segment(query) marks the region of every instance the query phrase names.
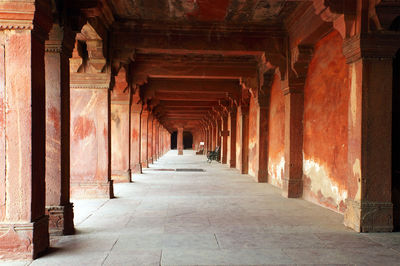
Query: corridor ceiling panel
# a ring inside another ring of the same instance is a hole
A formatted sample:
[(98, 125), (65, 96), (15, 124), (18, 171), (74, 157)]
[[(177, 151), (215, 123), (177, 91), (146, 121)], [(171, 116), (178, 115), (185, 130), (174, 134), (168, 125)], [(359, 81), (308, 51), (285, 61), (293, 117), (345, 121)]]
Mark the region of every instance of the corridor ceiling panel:
[(296, 5), (293, 1), (281, 0), (113, 0), (111, 2), (117, 16), (122, 19), (146, 21), (169, 21), (212, 22), (224, 22), (243, 23), (260, 22), (279, 19), (285, 16), (286, 13), (291, 12)]

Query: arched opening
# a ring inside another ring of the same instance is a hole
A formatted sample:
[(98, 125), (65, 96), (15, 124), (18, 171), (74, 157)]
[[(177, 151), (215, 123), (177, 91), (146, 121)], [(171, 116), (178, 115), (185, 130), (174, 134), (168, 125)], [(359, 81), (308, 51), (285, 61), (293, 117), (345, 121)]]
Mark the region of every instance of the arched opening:
[(177, 131), (176, 131), (172, 133), (171, 136), (171, 149), (177, 149), (177, 133), (178, 135)]
[(392, 98), (393, 100), (392, 135), (392, 198), (393, 206), (394, 228), (395, 231), (400, 231), (400, 138), (398, 137), (400, 134), (400, 49), (396, 55), (393, 65), (393, 94)]
[(183, 141), (184, 149), (193, 149), (193, 136), (191, 132), (184, 131), (183, 134)]

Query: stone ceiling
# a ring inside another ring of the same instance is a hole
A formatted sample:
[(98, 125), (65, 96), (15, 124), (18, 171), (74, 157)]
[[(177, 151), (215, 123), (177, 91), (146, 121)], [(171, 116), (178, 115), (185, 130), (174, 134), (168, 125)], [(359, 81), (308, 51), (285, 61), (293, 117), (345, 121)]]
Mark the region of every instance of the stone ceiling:
[(111, 2), (117, 18), (132, 20), (159, 21), (182, 21), (205, 22), (239, 22), (243, 23), (258, 22), (264, 22), (273, 19), (280, 19), (293, 9), (296, 5), (292, 1), (282, 0), (115, 0)]
[[(240, 92), (239, 84), (242, 79), (255, 78), (258, 74), (258, 63), (268, 57), (267, 61), (283, 59), (284, 53), (281, 49), (284, 45), (286, 33), (284, 24), (286, 19), (295, 11), (299, 3), (307, 0), (181, 0), (109, 0), (109, 4), (115, 20), (112, 31), (113, 58), (125, 64), (130, 64), (131, 83), (140, 85), (141, 95), (145, 96), (145, 101), (152, 102), (151, 106), (160, 120), (171, 131), (176, 130), (175, 124), (186, 124), (188, 130), (198, 128), (205, 116), (217, 109), (221, 101), (232, 101)], [(184, 103), (184, 106), (175, 106), (176, 103)], [(204, 105), (202, 102), (213, 103)], [(209, 83), (208, 88), (204, 83)]]

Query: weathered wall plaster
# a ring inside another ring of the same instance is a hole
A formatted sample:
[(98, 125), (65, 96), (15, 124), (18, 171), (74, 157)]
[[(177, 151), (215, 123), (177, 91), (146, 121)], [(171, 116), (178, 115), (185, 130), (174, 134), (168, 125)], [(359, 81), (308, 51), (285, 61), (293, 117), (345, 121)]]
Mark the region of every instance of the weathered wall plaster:
[(270, 106), (269, 121), (269, 135), (268, 156), (269, 160), (268, 165), (268, 179), (271, 184), (278, 187), (282, 187), (282, 179), (284, 176), (285, 161), (284, 156), (284, 151), (285, 123), (285, 101), (283, 93), (281, 89), (280, 80), (279, 75), (275, 75), (271, 90)]
[(345, 201), (348, 195), (347, 184), (348, 165), (347, 160), (348, 136), (348, 105), (350, 93), (349, 86), (348, 67), (342, 52), (342, 45), (343, 41), (339, 33), (334, 31), (317, 43), (313, 58), (310, 64), (304, 92), (305, 103), (304, 110), (304, 142), (303, 146), (304, 158), (303, 162), (304, 180), (304, 198), (325, 206), (339, 212), (343, 212), (346, 208)]

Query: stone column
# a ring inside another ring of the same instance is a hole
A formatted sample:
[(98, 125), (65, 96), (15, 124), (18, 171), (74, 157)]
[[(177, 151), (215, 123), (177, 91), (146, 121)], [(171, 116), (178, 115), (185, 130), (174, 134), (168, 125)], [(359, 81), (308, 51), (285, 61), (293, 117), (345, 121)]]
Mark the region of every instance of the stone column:
[(110, 74), (104, 73), (71, 73), (71, 196), (74, 198), (113, 198), (113, 183), (111, 179), (110, 136), (110, 93), (109, 89), (110, 79)]
[(132, 95), (131, 100), (130, 112), (131, 116), (130, 132), (131, 136), (130, 141), (131, 139), (131, 146), (130, 167), (132, 174), (142, 174), (141, 161), (141, 119), (142, 105), (139, 97), (136, 93), (136, 95)]
[(228, 125), (228, 117), (225, 113), (223, 116), (222, 114), (222, 129), (221, 134), (222, 140), (221, 159), (222, 164), (227, 164), (227, 150), (229, 132)]
[(148, 124), (147, 145), (148, 149), (147, 153), (147, 157), (148, 165), (153, 163), (153, 156), (152, 158), (153, 152), (153, 116), (149, 111), (148, 121), (147, 119)]
[(183, 141), (183, 129), (184, 128), (180, 127), (178, 129), (177, 139), (177, 143), (178, 155), (183, 155), (183, 148), (184, 150)]
[(282, 195), (289, 198), (298, 198), (302, 196), (303, 190), (303, 127), (304, 105), (304, 88), (308, 72), (308, 67), (313, 55), (313, 48), (306, 46), (299, 46), (294, 49), (296, 56), (291, 57), (292, 63), (291, 61), (292, 68), (296, 73), (290, 71), (287, 79), (289, 83), (284, 88), (283, 92), (285, 99), (285, 165), (284, 177), (282, 179)]
[(144, 168), (148, 168), (148, 123), (149, 113), (146, 107), (144, 105), (141, 115), (141, 167)]
[(221, 149), (221, 140), (222, 136), (221, 133), (222, 129), (221, 124), (221, 119), (218, 115), (216, 118), (216, 146), (219, 146)]
[(130, 155), (130, 125), (129, 121), (130, 111), (130, 105), (129, 94), (127, 94), (128, 99), (123, 100), (121, 99), (111, 101), (111, 160), (112, 180), (115, 182), (130, 182), (131, 178), (131, 172), (129, 159)]
[(49, 35), (49, 40), (45, 43), (46, 49), (45, 57), (46, 79), (46, 213), (49, 217), (49, 230), (51, 235), (65, 235), (74, 233), (73, 212), (73, 206), (70, 200), (70, 78), (69, 59), (72, 55), (75, 40), (74, 35), (70, 29), (66, 27), (62, 28), (55, 23)]
[(344, 217), (344, 224), (349, 227), (359, 232), (388, 232), (393, 230), (393, 205), (391, 201), (391, 155), (392, 105), (393, 59), (400, 43), (391, 34), (383, 33), (373, 33), (375, 34), (356, 35), (344, 41), (344, 51), (349, 67), (351, 80), (349, 108), (349, 129), (348, 160), (349, 164), (348, 185), (348, 198), (346, 202), (347, 207)]
[(257, 110), (258, 114), (257, 125), (257, 136), (258, 144), (257, 142), (258, 162), (258, 171), (256, 174), (257, 182), (264, 183), (268, 181), (268, 162), (269, 158), (268, 158), (269, 126), (269, 106), (270, 102), (269, 98), (270, 92), (270, 86), (264, 90), (266, 95), (258, 95), (257, 100), (258, 107)]
[(302, 196), (303, 188), (303, 184), (302, 180), (303, 176), (303, 125), (304, 103), (304, 86), (301, 88), (297, 88), (293, 86), (284, 90), (285, 100), (285, 168), (284, 177), (282, 181), (282, 195), (289, 198), (297, 198)]
[(162, 137), (162, 133), (163, 133), (162, 129), (162, 125), (160, 124), (158, 137), (159, 139), (158, 157), (161, 158), (162, 156), (162, 144), (163, 146)]
[(156, 155), (157, 161), (160, 157), (160, 136), (159, 138), (160, 132), (160, 124), (157, 119), (156, 124)]
[(103, 41), (89, 24), (83, 26), (81, 34), (85, 37), (85, 47), (78, 42), (70, 62), (71, 110), (71, 194), (73, 198), (113, 198), (113, 183), (111, 179), (111, 122), (110, 89), (111, 73), (107, 73), (104, 69), (109, 69), (106, 67), (107, 61), (103, 54)]
[(205, 130), (205, 145), (204, 149), (205, 153), (203, 154), (208, 154), (206, 153), (210, 150), (209, 146), (210, 144), (209, 137), (210, 131), (208, 125), (207, 126)]
[(153, 117), (153, 125), (152, 130), (153, 128), (152, 139), (152, 159), (153, 163), (157, 160), (156, 143), (157, 135), (156, 137), (157, 125), (157, 121), (156, 117)]
[(237, 120), (236, 122), (237, 116), (237, 111), (236, 107), (233, 107), (230, 112), (229, 114), (230, 118), (230, 143), (227, 145), (231, 145), (230, 148), (230, 160), (229, 165), (230, 163), (230, 168), (236, 168), (236, 128)]
[(111, 164), (112, 180), (115, 182), (131, 182), (130, 154), (130, 91), (129, 86), (126, 80), (126, 72), (124, 67), (122, 67), (115, 78), (115, 83), (111, 97)]
[(247, 105), (243, 105), (243, 103), (240, 107), (240, 113), (239, 113), (241, 121), (240, 120), (241, 128), (241, 137), (240, 141), (241, 151), (241, 157), (240, 155), (241, 160), (241, 164), (239, 167), (241, 174), (248, 174), (248, 152), (249, 146), (248, 148), (249, 142), (249, 106)]
[(216, 140), (217, 129), (216, 126), (215, 122), (211, 122), (212, 131), (211, 142), (211, 150), (213, 151), (215, 150), (217, 145)]
[(51, 14), (48, 13), (47, 1), (33, 1), (29, 2), (11, 1), (1, 1), (0, 6), (0, 65), (0, 208), (0, 258), (5, 259), (30, 259), (35, 258), (49, 247), (49, 225), (48, 218), (45, 214), (45, 153), (46, 145), (45, 130), (46, 126), (45, 91), (45, 40), (52, 24)]

